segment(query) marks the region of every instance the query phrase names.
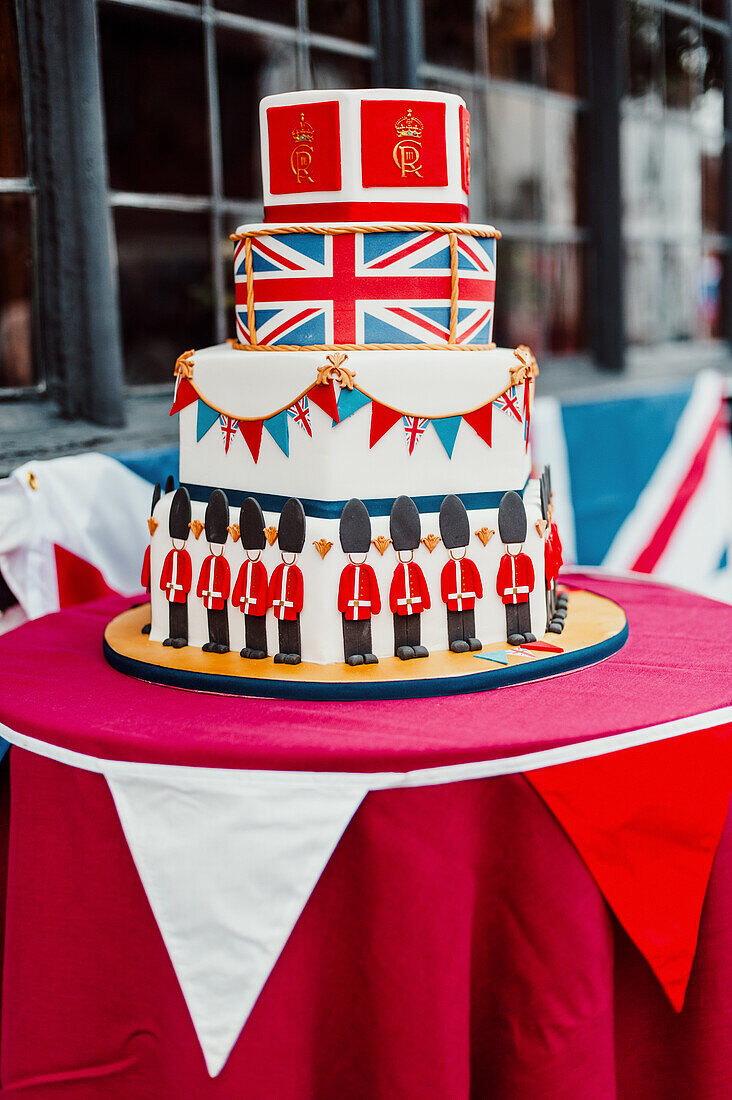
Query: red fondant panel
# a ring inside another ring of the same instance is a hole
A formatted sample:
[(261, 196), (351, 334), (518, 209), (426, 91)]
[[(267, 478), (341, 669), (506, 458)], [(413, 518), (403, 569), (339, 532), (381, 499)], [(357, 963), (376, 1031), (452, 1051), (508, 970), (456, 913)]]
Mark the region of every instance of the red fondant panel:
[(469, 194), (470, 188), (470, 115), (466, 107), (460, 105), (460, 128), (461, 150), (461, 172), (462, 186), (464, 191)]
[(288, 194), (321, 191), (341, 191), (341, 162), (339, 105), (337, 101), (307, 103), (268, 108), (267, 113), (269, 148), (270, 192), (274, 194)]
[(446, 110), (444, 103), (397, 100), (365, 100), (361, 105), (362, 182), (364, 187), (422, 187), (447, 185)]

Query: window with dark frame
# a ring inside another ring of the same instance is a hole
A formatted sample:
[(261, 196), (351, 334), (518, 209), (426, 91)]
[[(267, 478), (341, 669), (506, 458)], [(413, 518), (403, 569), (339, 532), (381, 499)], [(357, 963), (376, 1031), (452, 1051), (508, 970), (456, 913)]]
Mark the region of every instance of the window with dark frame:
[(21, 76), (22, 66), (21, 40), (13, 0), (0, 0), (0, 372), (0, 394), (39, 387), (40, 373), (34, 335), (36, 330), (33, 255), (35, 190), (28, 166), (24, 101)]
[[(505, 344), (529, 342), (542, 357), (598, 354), (598, 340), (587, 329), (594, 310), (605, 309), (605, 332), (615, 323), (632, 347), (707, 343), (731, 338), (732, 296), (724, 278), (732, 260), (729, 185), (723, 172), (731, 151), (725, 80), (731, 62), (729, 0), (616, 0), (623, 48), (611, 66), (623, 84), (619, 120), (611, 130), (621, 140), (620, 177), (612, 228), (620, 224), (623, 252), (616, 286), (624, 285), (624, 306), (609, 309), (595, 291), (604, 186), (591, 174), (592, 132), (598, 121), (598, 98), (590, 83), (598, 11), (587, 0), (97, 0), (98, 56), (104, 107), (108, 204), (116, 250), (125, 379), (131, 386), (169, 385), (171, 364), (182, 348), (218, 342), (233, 334), (229, 233), (241, 222), (261, 218), (257, 107), (261, 95), (294, 88), (395, 84), (403, 71), (418, 85), (460, 92), (470, 105), (474, 136), (471, 217), (494, 222), (503, 231), (496, 308), (496, 339)], [(46, 355), (54, 370), (43, 371), (41, 334), (53, 323), (36, 261), (36, 237), (49, 213), (44, 176), (32, 156), (32, 127), (42, 115), (29, 109), (27, 12), (42, 10), (41, 0), (0, 0), (0, 397), (58, 389), (55, 355)], [(82, 365), (76, 386), (92, 387)]]
[(373, 82), (375, 53), (370, 3), (359, 0), (206, 0), (202, 4), (167, 0), (99, 0), (100, 59), (107, 134), (109, 189), (118, 255), (123, 354), (128, 384), (169, 384), (172, 363), (183, 347), (208, 345), (233, 335), (233, 296), (229, 234), (242, 222), (262, 218), (257, 102), (267, 93), (306, 87), (370, 86)]

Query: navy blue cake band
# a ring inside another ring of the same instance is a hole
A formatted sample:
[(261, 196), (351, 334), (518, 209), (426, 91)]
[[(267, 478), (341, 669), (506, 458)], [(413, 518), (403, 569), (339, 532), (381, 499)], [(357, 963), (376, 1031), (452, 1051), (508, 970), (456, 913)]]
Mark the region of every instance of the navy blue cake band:
[[(250, 496), (257, 500), (264, 511), (280, 512), (288, 497), (258, 492), (226, 489), (226, 494), (231, 507), (240, 507), (246, 497)], [(307, 517), (321, 519), (339, 519), (347, 500), (324, 500), (300, 498)], [(474, 493), (456, 493), (468, 510), (497, 509), (506, 490)], [(363, 499), (364, 503), (371, 517), (389, 516), (395, 497)], [(434, 495), (412, 497), (421, 514), (438, 513), (446, 492)], [(192, 500), (207, 502), (215, 487), (183, 482), (182, 486), (188, 491)], [(515, 490), (522, 495), (528, 483), (528, 477), (526, 483)]]

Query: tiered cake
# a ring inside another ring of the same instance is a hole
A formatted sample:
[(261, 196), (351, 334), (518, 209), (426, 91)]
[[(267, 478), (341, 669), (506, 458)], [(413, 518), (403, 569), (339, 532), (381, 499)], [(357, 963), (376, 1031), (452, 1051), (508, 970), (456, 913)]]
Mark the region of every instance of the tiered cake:
[(426, 674), (430, 662), (415, 660), (442, 651), (465, 661), (491, 643), (529, 644), (551, 624), (560, 632), (566, 611), (546, 600), (560, 562), (558, 536), (552, 524), (547, 479), (532, 479), (529, 440), (536, 362), (528, 348), (498, 349), (492, 342), (497, 230), (467, 223), (470, 159), (469, 115), (460, 97), (429, 91), (368, 90), (289, 93), (266, 98), (260, 108), (265, 223), (241, 227), (234, 235), (236, 339), (218, 347), (184, 352), (177, 361), (174, 412), (180, 417), (180, 484), (155, 501), (143, 580), (151, 592), (150, 642), (179, 651), (181, 663), (192, 646), (208, 653), (207, 675), (215, 677), (222, 654), (236, 655), (242, 677), (257, 677), (277, 663), (279, 678), (302, 676), (305, 662), (368, 677), (379, 663), (413, 662), (412, 677)]

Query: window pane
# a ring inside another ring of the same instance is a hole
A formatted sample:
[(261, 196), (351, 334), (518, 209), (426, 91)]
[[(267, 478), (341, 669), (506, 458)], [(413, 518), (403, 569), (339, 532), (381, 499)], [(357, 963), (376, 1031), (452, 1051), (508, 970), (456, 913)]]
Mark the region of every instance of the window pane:
[(31, 197), (16, 195), (0, 195), (0, 387), (21, 387), (33, 385), (37, 380), (31, 338), (33, 319), (32, 282)]
[(660, 245), (649, 242), (631, 242), (626, 248), (625, 279), (625, 317), (627, 338), (630, 343), (641, 345), (648, 345), (657, 342), (660, 338), (659, 298), (661, 283), (662, 254)]
[(318, 89), (347, 88), (360, 88), (369, 87), (371, 83), (371, 64), (364, 59), (341, 55), (318, 49), (312, 49), (310, 55), (310, 60), (313, 88)]
[(586, 346), (585, 319), (586, 311), (583, 307), (583, 295), (585, 283), (585, 252), (580, 246), (572, 244), (544, 245), (539, 252), (539, 277), (542, 290), (542, 305), (544, 350), (556, 355), (567, 355), (582, 351)]
[(706, 65), (706, 51), (698, 26), (687, 19), (666, 14), (664, 22), (665, 81), (665, 99), (667, 107), (674, 109), (688, 109), (693, 105), (699, 93)]
[(425, 57), (428, 62), (456, 67), (472, 71), (475, 65), (474, 26), (474, 15), (473, 0), (423, 0), (424, 19)]
[(368, 0), (308, 0), (308, 18), (310, 30), (317, 33), (327, 34), (366, 43), (369, 39), (369, 29), (368, 22), (369, 4)]
[(541, 310), (542, 293), (539, 278), (539, 254), (537, 246), (533, 242), (523, 241), (511, 241), (504, 239), (498, 243), (495, 318), (495, 340), (499, 346), (515, 347), (521, 344), (528, 344), (538, 356), (545, 350), (545, 344)]
[(294, 26), (297, 22), (297, 5), (296, 0), (214, 0), (215, 7), (221, 10), (269, 21)]
[(202, 26), (197, 22), (106, 4), (99, 9), (102, 70), (105, 104), (110, 185), (115, 189), (145, 192), (208, 194), (210, 187), (208, 119), (205, 84)]
[(578, 221), (578, 166), (584, 159), (578, 156), (578, 118), (575, 112), (557, 107), (547, 100), (541, 107), (543, 127), (545, 169), (543, 175), (542, 202), (542, 217), (553, 226), (575, 226)]
[(578, 42), (581, 14), (579, 0), (564, 0), (554, 3), (537, 0), (495, 0), (487, 6), (487, 25), (489, 68), (493, 77), (526, 83), (532, 83), (571, 95), (577, 94), (580, 88), (578, 69)]
[(209, 216), (124, 208), (114, 211), (119, 266), (122, 331), (126, 376), (129, 383), (157, 383), (171, 381), (174, 362), (181, 350), (190, 347), (200, 348), (212, 344), (214, 337), (214, 318)]
[(659, 201), (664, 171), (664, 151), (663, 128), (657, 120), (631, 114), (621, 122), (621, 183), (623, 202), (623, 224), (626, 235), (633, 237), (661, 236), (664, 232), (665, 222), (663, 204)]
[[(487, 164), (488, 206), (500, 229), (500, 219), (523, 221), (537, 220), (542, 205), (543, 155), (541, 104), (527, 95), (490, 91), (487, 102), (488, 125), (487, 144)], [(471, 142), (471, 147), (479, 144), (477, 139)]]
[(663, 99), (664, 69), (663, 50), (663, 14), (637, 0), (629, 0), (625, 7), (626, 49), (626, 94), (635, 99), (646, 100), (653, 104), (660, 105)]
[(22, 118), (22, 107), (17, 38), (13, 0), (0, 0), (0, 177), (22, 177), (26, 175)]
[(223, 29), (216, 32), (224, 189), (227, 196), (250, 200), (262, 198), (258, 108), (260, 99), (268, 94), (296, 89), (295, 51), (292, 45), (252, 35), (235, 33)]

